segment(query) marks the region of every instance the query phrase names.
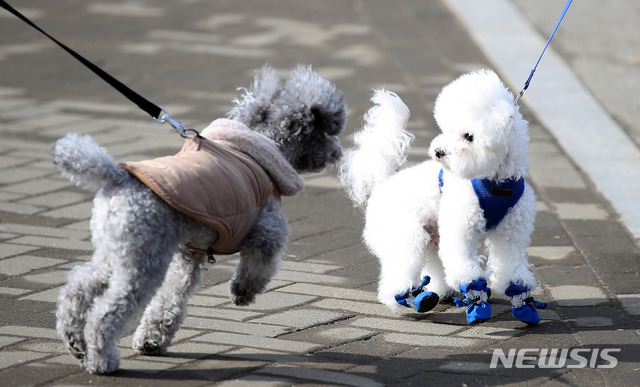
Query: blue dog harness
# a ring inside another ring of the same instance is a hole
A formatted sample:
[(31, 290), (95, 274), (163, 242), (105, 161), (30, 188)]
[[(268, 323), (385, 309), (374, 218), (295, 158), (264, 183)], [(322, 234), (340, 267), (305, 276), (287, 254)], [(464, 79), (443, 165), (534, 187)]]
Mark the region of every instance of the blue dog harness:
[[(486, 220), (486, 230), (490, 230), (496, 227), (500, 223), (507, 213), (518, 201), (524, 192), (525, 186), (524, 177), (517, 180), (510, 179), (498, 184), (488, 179), (475, 178), (471, 180), (473, 187)], [(443, 170), (441, 169), (439, 173), (439, 186), (442, 187), (444, 183), (443, 178)]]

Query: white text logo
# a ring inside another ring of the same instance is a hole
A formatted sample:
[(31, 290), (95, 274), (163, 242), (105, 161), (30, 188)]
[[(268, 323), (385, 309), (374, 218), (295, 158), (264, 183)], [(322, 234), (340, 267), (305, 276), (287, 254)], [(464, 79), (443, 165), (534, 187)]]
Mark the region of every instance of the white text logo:
[(510, 349), (506, 355), (502, 349), (494, 349), (492, 358), (490, 368), (496, 368), (500, 362), (504, 368), (564, 368), (614, 368), (619, 360), (610, 354), (620, 352), (621, 348), (587, 348), (559, 349), (555, 348), (551, 349), (544, 348), (540, 349), (528, 348), (518, 350), (514, 349)]

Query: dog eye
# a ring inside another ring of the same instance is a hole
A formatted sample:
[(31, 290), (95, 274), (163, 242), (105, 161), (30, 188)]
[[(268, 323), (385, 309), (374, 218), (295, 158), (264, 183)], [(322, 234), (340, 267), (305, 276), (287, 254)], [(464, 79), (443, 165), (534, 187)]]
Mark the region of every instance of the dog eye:
[(473, 142), (474, 138), (473, 134), (467, 133), (465, 134), (464, 135), (464, 139), (469, 142)]

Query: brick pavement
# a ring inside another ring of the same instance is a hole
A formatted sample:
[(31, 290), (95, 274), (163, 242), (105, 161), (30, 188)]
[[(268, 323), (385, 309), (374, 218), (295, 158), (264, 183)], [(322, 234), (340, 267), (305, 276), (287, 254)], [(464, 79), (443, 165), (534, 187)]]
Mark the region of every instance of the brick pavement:
[[(525, 116), (531, 123), (531, 181), (537, 192), (539, 213), (529, 253), (540, 285), (536, 298), (551, 302), (551, 308), (541, 311), (542, 323), (533, 329), (511, 319), (508, 299), (494, 294), (494, 318), (481, 325), (467, 326), (463, 312), (445, 303), (429, 314), (392, 314), (376, 300), (377, 263), (360, 242), (362, 216), (338, 189), (334, 170), (305, 178), (306, 191), (282, 202), (293, 232), (280, 272), (256, 304), (241, 308), (231, 305), (226, 286), (238, 258), (223, 257), (207, 271), (202, 289), (190, 302), (189, 315), (166, 357), (142, 357), (130, 350), (131, 334), (121, 339), (122, 368), (112, 376), (86, 375), (62, 346), (55, 333), (55, 301), (68, 269), (89, 259), (92, 250), (88, 228), (92, 195), (73, 186), (55, 172), (49, 155), (53, 141), (71, 130), (91, 134), (120, 161), (155, 157), (175, 152), (182, 144), (177, 135), (154, 123), (74, 61), (10, 15), (0, 12), (0, 239), (0, 377), (6, 385), (160, 385), (177, 382), (183, 385), (414, 385), (437, 384), (458, 385), (525, 383), (535, 385), (555, 383), (637, 385), (640, 311), (639, 251), (637, 241), (622, 224), (615, 210), (525, 105)], [(143, 95), (164, 106), (181, 122), (199, 129), (228, 110), (239, 86), (246, 86), (254, 71), (267, 62), (283, 72), (297, 63), (308, 63), (343, 90), (349, 106), (349, 125), (342, 142), (347, 146), (369, 105), (370, 89), (385, 86), (399, 93), (413, 111), (408, 128), (417, 135), (408, 162), (420, 162), (437, 130), (431, 114), (434, 100), (441, 87), (461, 73), (477, 67), (492, 67), (456, 18), (442, 2), (401, 1), (283, 2), (203, 1), (112, 2), (90, 3), (71, 0), (53, 3), (22, 1), (19, 5), (45, 29), (90, 58)], [(615, 369), (584, 368), (532, 369), (489, 368), (494, 349), (551, 348), (609, 348), (620, 348)]]

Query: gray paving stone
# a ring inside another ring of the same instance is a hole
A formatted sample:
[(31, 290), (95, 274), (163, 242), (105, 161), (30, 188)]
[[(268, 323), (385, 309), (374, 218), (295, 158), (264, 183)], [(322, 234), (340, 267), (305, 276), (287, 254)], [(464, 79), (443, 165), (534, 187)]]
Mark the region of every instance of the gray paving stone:
[(361, 315), (371, 315), (388, 318), (403, 318), (403, 315), (399, 313), (395, 314), (384, 305), (376, 302), (360, 302), (341, 299), (324, 298), (308, 305), (313, 307), (334, 310), (342, 310), (347, 311)]
[(140, 372), (147, 373), (157, 373), (161, 371), (170, 369), (176, 366), (175, 364), (171, 363), (149, 360), (129, 359), (121, 359), (120, 369), (124, 371), (133, 370)]
[(341, 266), (322, 263), (298, 262), (286, 261), (281, 262), (281, 270), (296, 271), (311, 273), (323, 274), (341, 268)]
[(321, 361), (311, 355), (304, 355), (290, 354), (262, 349), (246, 347), (235, 349), (225, 352), (224, 356), (245, 359), (265, 361), (275, 363), (284, 363), (296, 366), (312, 368), (319, 368), (327, 370), (341, 371), (346, 370), (354, 366), (354, 364), (339, 362), (326, 361), (326, 358)]
[(67, 352), (65, 347), (61, 340), (56, 340), (54, 341), (50, 340), (44, 341), (40, 340), (36, 341), (30, 340), (22, 343), (14, 347), (21, 350), (26, 350), (36, 352), (49, 353), (57, 353), (62, 354)]
[(234, 347), (224, 345), (210, 344), (202, 342), (188, 342), (181, 343), (170, 346), (166, 355), (162, 357), (162, 361), (166, 362), (179, 364), (206, 357), (211, 355), (229, 351)]
[[(581, 176), (576, 172), (574, 168), (569, 162), (565, 156), (558, 154), (543, 154), (537, 155), (532, 149), (531, 158), (531, 178), (536, 185), (544, 187), (579, 188), (584, 188), (585, 184)], [(532, 143), (529, 148), (533, 149), (536, 147), (536, 143)], [(549, 170), (554, 170), (553, 174), (548, 173)]]
[(17, 275), (24, 274), (37, 269), (53, 266), (67, 261), (64, 260), (51, 258), (38, 257), (26, 255), (0, 260), (0, 274), (11, 275)]
[(274, 315), (266, 316), (250, 320), (251, 323), (262, 324), (269, 324), (292, 327), (298, 329), (305, 329), (314, 326), (326, 324), (342, 319), (346, 318), (348, 315), (341, 313), (331, 312), (324, 310), (305, 308), (299, 308), (290, 310)]
[(239, 308), (229, 309), (231, 308), (220, 308), (206, 307), (208, 308), (189, 306), (188, 312), (190, 316), (205, 317), (205, 318), (209, 317), (225, 319), (237, 321), (245, 321), (249, 319), (254, 318), (261, 315), (261, 313), (244, 310), (240, 310)]
[(612, 318), (603, 317), (599, 317), (584, 317), (575, 319), (576, 325), (582, 327), (600, 327), (613, 326), (614, 324)]
[(27, 253), (37, 250), (37, 248), (9, 243), (0, 243), (0, 258), (4, 258)]
[(566, 286), (550, 286), (548, 289), (557, 304), (561, 306), (594, 306), (601, 303), (609, 302), (608, 298), (602, 289), (592, 286), (564, 285)]
[(571, 253), (575, 251), (575, 248), (572, 246), (531, 246), (526, 249), (529, 256), (535, 256), (543, 258), (547, 260), (560, 260), (565, 258)]
[(3, 186), (1, 189), (4, 191), (12, 193), (36, 195), (50, 192), (55, 191), (68, 185), (69, 184), (60, 180), (47, 178), (41, 178), (34, 181), (30, 181)]
[(120, 114), (135, 113), (137, 112), (136, 107), (128, 104), (120, 103), (110, 103), (102, 102), (98, 103), (90, 101), (61, 99), (50, 102), (52, 106), (56, 106), (62, 110), (67, 110), (76, 112), (95, 113), (93, 114), (104, 113), (111, 113)]
[(70, 239), (88, 239), (90, 235), (89, 231), (81, 232), (69, 230), (57, 227), (42, 227), (19, 224), (11, 223), (6, 223), (1, 226), (11, 232), (28, 235), (36, 235), (48, 237), (52, 237)]
[(312, 284), (294, 284), (278, 289), (278, 292), (283, 292), (309, 295), (316, 296), (329, 297), (339, 299), (343, 299), (361, 301), (377, 301), (377, 297), (374, 293), (361, 291), (362, 290), (323, 286)]
[(213, 297), (196, 294), (189, 298), (189, 303), (191, 305), (202, 306), (209, 307), (224, 304), (229, 302), (228, 298)]
[(640, 315), (640, 295), (634, 294), (622, 294), (620, 295), (616, 295), (616, 297), (623, 307), (629, 314), (634, 315)]
[(586, 204), (564, 203), (555, 203), (554, 205), (561, 219), (576, 219), (603, 220), (609, 218), (609, 213), (597, 204)]
[(47, 357), (50, 355), (41, 353), (29, 351), (21, 351), (5, 350), (0, 352), (0, 369), (4, 369), (10, 367), (16, 366), (23, 363), (30, 362)]
[[(18, 133), (30, 132), (46, 130), (48, 135), (51, 135), (50, 128), (58, 126), (65, 126), (87, 118), (84, 116), (75, 114), (59, 113), (58, 114), (42, 117), (38, 117), (23, 119), (19, 121), (14, 121), (10, 128), (10, 131)], [(55, 106), (56, 102), (51, 104)]]
[(5, 185), (13, 184), (28, 180), (39, 179), (51, 173), (51, 171), (35, 169), (31, 168), (19, 167), (21, 168), (7, 168), (1, 171), (0, 172), (0, 184), (7, 184)]
[(482, 326), (475, 326), (467, 330), (457, 333), (457, 336), (472, 338), (490, 339), (494, 339), (501, 340), (507, 339), (522, 333), (517, 330), (505, 328)]
[(401, 333), (387, 333), (382, 335), (386, 340), (397, 343), (415, 346), (432, 347), (477, 347), (486, 343), (485, 340), (466, 338), (459, 337), (441, 336), (413, 335)]
[(2, 326), (0, 329), (0, 334), (30, 338), (38, 337), (36, 338), (55, 339), (59, 339), (55, 329), (41, 328), (36, 327), (20, 326)]
[(412, 333), (422, 335), (449, 335), (462, 329), (462, 327), (452, 325), (438, 324), (422, 321), (417, 322), (401, 320), (366, 317), (354, 319), (351, 323), (351, 325), (359, 327), (389, 331), (407, 333)]
[(196, 338), (195, 341), (199, 341), (210, 342), (225, 345), (242, 346), (296, 353), (307, 353), (321, 347), (320, 345), (312, 343), (307, 343), (299, 341), (292, 341), (275, 338), (244, 335), (233, 333), (212, 332)]
[(260, 370), (260, 373), (266, 373), (276, 375), (283, 375), (322, 383), (353, 386), (382, 386), (382, 384), (378, 383), (371, 379), (332, 371), (286, 366), (282, 366), (268, 367)]
[[(256, 303), (241, 308), (251, 310), (266, 311), (270, 310), (289, 309), (299, 305), (305, 304), (318, 298), (304, 295), (292, 294), (283, 293), (279, 291), (275, 291), (262, 294), (257, 297)], [(231, 306), (231, 308), (237, 308), (239, 307)]]
[(21, 295), (29, 292), (32, 290), (15, 288), (5, 287), (0, 287), (0, 294), (9, 295)]
[(90, 218), (91, 214), (91, 210), (93, 206), (92, 202), (88, 201), (56, 209), (50, 211), (44, 212), (40, 215), (44, 216), (56, 218), (86, 219)]
[(23, 236), (23, 237), (12, 239), (11, 242), (17, 244), (30, 245), (28, 246), (49, 247), (73, 250), (86, 250), (88, 251), (93, 250), (93, 246), (91, 242), (85, 241), (73, 240), (40, 236)]
[(191, 328), (207, 330), (219, 330), (229, 332), (235, 332), (247, 334), (251, 334), (257, 337), (275, 337), (290, 331), (290, 328), (285, 326), (271, 325), (255, 323), (234, 321), (211, 318), (187, 317), (182, 325), (186, 328)]
[(66, 283), (68, 279), (67, 276), (68, 270), (56, 270), (54, 271), (49, 271), (42, 273), (27, 275), (26, 274), (23, 278), (28, 281), (35, 282), (42, 284), (53, 285), (60, 285)]
[(16, 203), (15, 202), (11, 203), (4, 202), (0, 202), (0, 211), (2, 211), (10, 213), (14, 213), (24, 215), (31, 215), (36, 214), (44, 210), (40, 207), (35, 206)]
[(19, 201), (19, 203), (35, 205), (36, 206), (51, 208), (65, 206), (79, 202), (86, 201), (86, 195), (78, 193), (72, 192), (62, 191), (64, 192), (57, 192), (29, 198)]
[(333, 276), (324, 274), (309, 273), (280, 269), (277, 274), (275, 278), (280, 280), (294, 282), (306, 282), (324, 284), (345, 284), (350, 282), (350, 279), (342, 277)]
[(9, 336), (0, 336), (0, 348), (3, 348), (14, 344), (19, 342), (23, 340), (22, 338), (13, 337)]
[(28, 300), (55, 303), (62, 287), (58, 287), (39, 292), (38, 292), (19, 298), (22, 300)]
[(324, 329), (318, 333), (318, 335), (329, 340), (333, 343), (341, 343), (368, 338), (374, 335), (374, 332), (369, 330), (349, 327), (336, 327), (338, 328)]

